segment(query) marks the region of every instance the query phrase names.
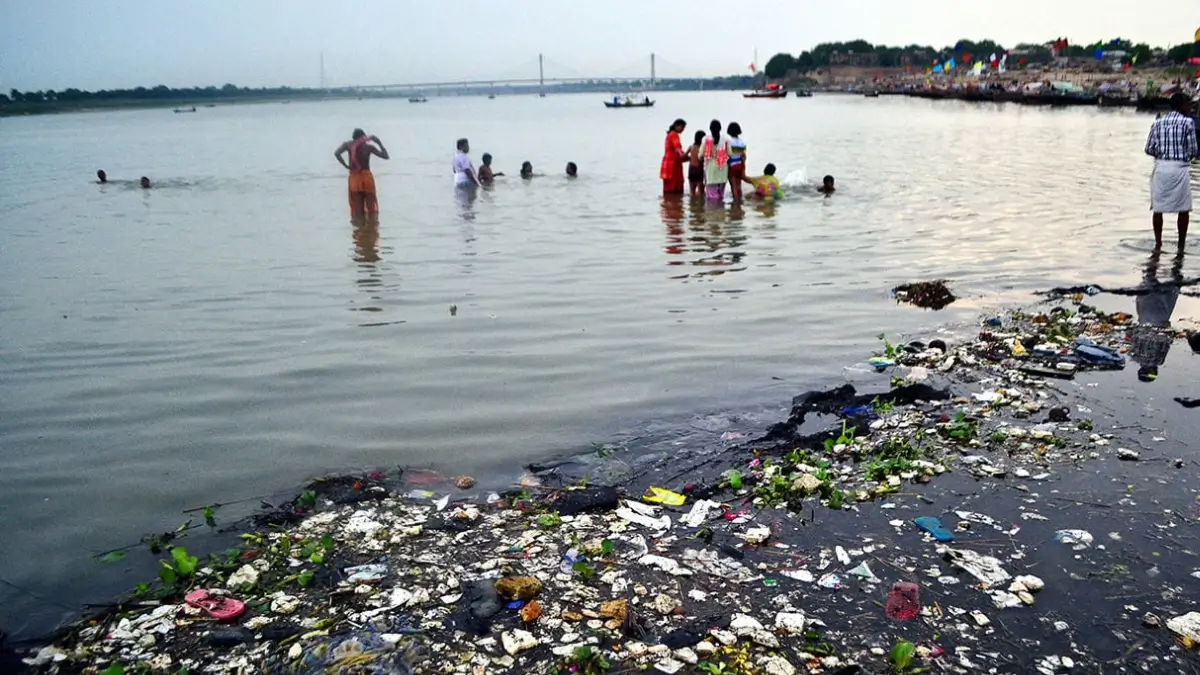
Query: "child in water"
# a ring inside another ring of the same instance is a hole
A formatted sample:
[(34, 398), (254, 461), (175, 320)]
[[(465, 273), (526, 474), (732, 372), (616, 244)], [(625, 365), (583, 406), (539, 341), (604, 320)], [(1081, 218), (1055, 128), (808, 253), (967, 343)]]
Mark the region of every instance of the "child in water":
[(493, 158), (489, 152), (482, 155), (482, 165), (478, 171), (478, 179), (481, 185), (488, 185), (493, 183), (495, 177), (504, 176), (503, 172), (499, 173), (495, 173), (491, 166)]
[(769, 201), (773, 201), (779, 199), (783, 196), (779, 180), (775, 177), (776, 171), (776, 166), (772, 163), (768, 163), (764, 168), (764, 175), (759, 177), (743, 177), (744, 181), (754, 186), (754, 195), (758, 198)]
[(532, 163), (528, 161), (524, 161), (522, 165), (520, 171), (520, 177), (524, 179), (529, 179), (534, 176)]
[(576, 163), (569, 161), (566, 165), (566, 173), (567, 177), (572, 178), (576, 178), (578, 174), (578, 169)]
[(688, 150), (686, 156), (688, 163), (688, 176), (690, 197), (694, 199), (699, 195), (703, 195), (705, 181), (703, 151), (703, 142), (706, 135), (706, 131), (698, 130), (694, 136), (694, 142)]
[(738, 202), (742, 200), (743, 196), (741, 185), (745, 177), (747, 155), (746, 148), (746, 142), (740, 138), (742, 131), (740, 125), (736, 122), (731, 122), (727, 128), (729, 153), (728, 165), (729, 169), (729, 182), (733, 201)]
[(817, 188), (817, 192), (829, 195), (835, 193), (835, 178), (831, 175), (824, 176), (822, 185)]

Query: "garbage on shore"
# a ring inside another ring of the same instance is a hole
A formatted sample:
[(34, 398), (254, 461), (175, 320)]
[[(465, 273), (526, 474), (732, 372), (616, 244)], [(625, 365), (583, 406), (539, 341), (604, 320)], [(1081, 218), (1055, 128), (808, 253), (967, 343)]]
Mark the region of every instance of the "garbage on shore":
[[(1014, 650), (997, 629), (1013, 613), (1067, 635), (1076, 628), (1035, 613), (1054, 604), (1036, 597), (1056, 592), (1026, 564), (1027, 552), (1046, 540), (1022, 539), (1021, 524), (1003, 522), (980, 509), (910, 511), (890, 522), (893, 531), (837, 538), (822, 535), (820, 524), (870, 508), (882, 511), (950, 471), (1027, 490), (1069, 465), (1116, 459), (1115, 449), (1086, 420), (1047, 421), (1062, 400), (1050, 384), (1068, 363), (1072, 373), (1115, 367), (1113, 359), (1094, 354), (1120, 354), (1123, 321), (1090, 310), (1058, 308), (1047, 314), (1015, 313), (982, 328), (979, 338), (951, 346), (942, 340), (885, 346), (887, 389), (866, 395), (850, 385), (796, 396), (789, 416), (760, 436), (689, 468), (666, 462), (623, 484), (599, 485), (550, 471), (496, 494), (410, 473), (391, 483), (380, 476), (340, 478), (246, 524), (239, 547), (201, 559), (169, 551), (160, 579), (109, 611), (76, 623), (57, 640), (23, 656), (36, 672), (373, 673), (524, 673), (600, 675), (605, 672), (723, 673), (883, 673), (898, 666), (956, 673), (982, 672), (1002, 657), (1037, 670), (1098, 663), (1085, 652), (1043, 653), (1033, 643)], [(1076, 523), (1060, 523), (1065, 555), (1087, 556), (1104, 548)], [(1163, 612), (1170, 634), (1195, 642), (1199, 615)], [(1152, 669), (1187, 654), (1160, 651), (1144, 662)], [(836, 419), (837, 423), (813, 434), (814, 419)]]

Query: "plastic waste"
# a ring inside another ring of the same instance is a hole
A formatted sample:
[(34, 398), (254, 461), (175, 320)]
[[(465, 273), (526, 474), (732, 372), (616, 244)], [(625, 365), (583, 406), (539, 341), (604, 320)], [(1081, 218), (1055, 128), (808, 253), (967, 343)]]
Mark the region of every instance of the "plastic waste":
[(412, 490), (403, 495), (404, 498), (418, 500), (432, 499), (436, 494), (427, 490)]
[(1089, 547), (1094, 540), (1093, 536), (1088, 532), (1084, 530), (1074, 529), (1058, 530), (1055, 534), (1055, 540), (1060, 543), (1071, 545), (1077, 550), (1081, 550)]
[(937, 517), (924, 516), (913, 519), (914, 524), (921, 530), (928, 533), (938, 541), (943, 542), (948, 542), (953, 540), (953, 533), (946, 529)]
[(1011, 579), (1011, 575), (1004, 569), (997, 558), (980, 554), (970, 550), (945, 548), (940, 550), (952, 564), (969, 573), (983, 583), (989, 586), (996, 586)]
[(653, 517), (657, 512), (657, 507), (626, 500), (615, 512), (618, 517), (654, 530), (665, 530), (670, 528), (671, 522), (669, 516)]
[(868, 364), (875, 369), (880, 372), (888, 368), (896, 365), (896, 362), (892, 359), (879, 356), (868, 358)]
[(574, 565), (584, 559), (578, 548), (572, 547), (564, 554), (560, 563), (560, 571), (567, 574), (571, 573)]
[(817, 582), (820, 587), (833, 590), (840, 589), (842, 583), (841, 578), (836, 574), (830, 573), (822, 576)]
[(665, 489), (651, 486), (647, 488), (647, 494), (642, 497), (644, 501), (652, 503), (661, 504), (669, 506), (680, 506), (684, 504), (686, 499), (684, 495)]
[(718, 502), (701, 499), (693, 503), (691, 510), (686, 514), (680, 518), (680, 522), (689, 527), (700, 527), (708, 519), (710, 512), (720, 507)]
[(1121, 368), (1125, 367), (1125, 358), (1116, 349), (1099, 345), (1089, 339), (1080, 337), (1075, 339), (1074, 352), (1077, 357), (1087, 363), (1098, 367)]
[(368, 564), (346, 568), (344, 572), (347, 576), (347, 581), (354, 584), (376, 583), (382, 580), (388, 574), (388, 566), (381, 564)]
[(859, 577), (871, 583), (877, 583), (881, 580), (873, 574), (866, 561), (851, 569), (848, 573), (854, 576)]
[(1167, 620), (1166, 624), (1169, 629), (1185, 638), (1189, 639), (1195, 643), (1200, 643), (1200, 612), (1193, 611)]
[(915, 583), (900, 582), (893, 585), (885, 605), (885, 611), (888, 617), (899, 620), (911, 620), (917, 617), (920, 611), (919, 598), (919, 587)]
[(693, 575), (693, 571), (680, 565), (677, 561), (664, 557), (650, 554), (643, 556), (638, 560), (639, 564), (656, 567), (668, 574), (674, 576), (689, 576)]

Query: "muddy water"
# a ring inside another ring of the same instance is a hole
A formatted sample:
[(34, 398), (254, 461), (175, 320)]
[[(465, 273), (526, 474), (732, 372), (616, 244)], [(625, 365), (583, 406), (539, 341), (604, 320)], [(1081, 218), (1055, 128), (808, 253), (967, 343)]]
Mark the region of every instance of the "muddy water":
[[(87, 556), (180, 525), (186, 507), (285, 491), (323, 470), (414, 464), (485, 474), (546, 453), (612, 438), (648, 424), (692, 430), (712, 413), (770, 410), (803, 388), (838, 381), (881, 332), (909, 332), (963, 319), (1041, 287), (1080, 282), (1136, 283), (1148, 240), (1145, 186), (1149, 166), (1140, 151), (1150, 119), (1121, 111), (1028, 109), (887, 98), (835, 97), (756, 102), (716, 93), (663, 95), (652, 110), (606, 110), (592, 97), (437, 99), (422, 107), (389, 100), (216, 108), (188, 115), (143, 111), (7, 119), (0, 122), (0, 242), (0, 527), (4, 533), (0, 576), (35, 593), (0, 587), (0, 622), (18, 634), (40, 630), (83, 600), (100, 600), (140, 579), (120, 565), (99, 566)], [(655, 178), (665, 126), (678, 115), (700, 128), (712, 117), (741, 122), (753, 172), (771, 160), (796, 188), (776, 208), (712, 209), (660, 202)], [(329, 154), (355, 125), (383, 137), (394, 158), (375, 167), (383, 214), (378, 228), (353, 228), (347, 220), (344, 177)], [(462, 135), (511, 176), (471, 200), (454, 195), (448, 170), (454, 139)], [(891, 304), (886, 289), (905, 280), (949, 277), (965, 299), (937, 315)], [(89, 182), (98, 167), (119, 180), (151, 176), (155, 189)], [(826, 200), (804, 185), (829, 172), (838, 177), (839, 193)], [(528, 182), (514, 178), (524, 159), (543, 174)], [(570, 182), (559, 174), (567, 160), (579, 163), (581, 178)]]

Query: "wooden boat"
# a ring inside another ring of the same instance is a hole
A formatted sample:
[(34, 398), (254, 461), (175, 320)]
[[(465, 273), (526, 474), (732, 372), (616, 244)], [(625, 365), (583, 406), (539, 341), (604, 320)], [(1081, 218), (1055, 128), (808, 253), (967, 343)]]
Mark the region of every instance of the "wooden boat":
[(796, 97), (801, 98), (807, 98), (813, 96), (812, 92), (807, 90), (796, 90), (794, 93)]
[(196, 106), (193, 106), (189, 108), (177, 108), (173, 109), (173, 113), (193, 113), (197, 112)]
[(869, 91), (862, 94), (867, 98), (878, 98), (880, 95), (878, 91)]
[(628, 99), (621, 101), (605, 101), (603, 102), (606, 108), (645, 108), (654, 107), (655, 101), (647, 98), (639, 101), (632, 101)]
[(1119, 95), (1103, 94), (1099, 96), (1098, 103), (1099, 107), (1108, 108), (1136, 107), (1138, 103), (1137, 99), (1124, 95)]
[(787, 96), (787, 89), (782, 87), (778, 87), (773, 89), (756, 90), (749, 92), (743, 93), (743, 98), (754, 99), (781, 99)]
[(494, 94), (489, 94), (487, 98), (490, 100), (494, 100), (496, 97), (496, 95)]
[(416, 97), (410, 97), (407, 102), (414, 103), (425, 103), (429, 100), (423, 96)]

